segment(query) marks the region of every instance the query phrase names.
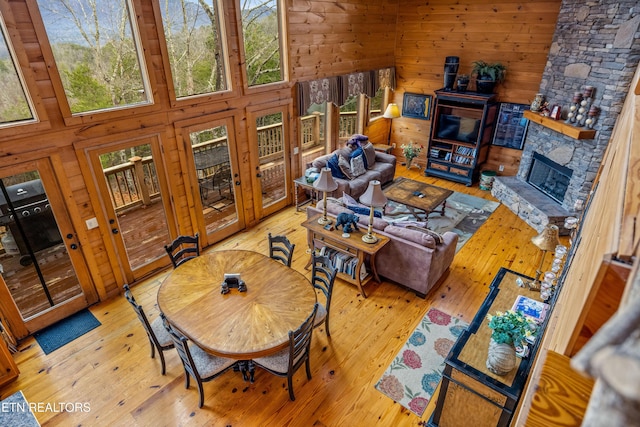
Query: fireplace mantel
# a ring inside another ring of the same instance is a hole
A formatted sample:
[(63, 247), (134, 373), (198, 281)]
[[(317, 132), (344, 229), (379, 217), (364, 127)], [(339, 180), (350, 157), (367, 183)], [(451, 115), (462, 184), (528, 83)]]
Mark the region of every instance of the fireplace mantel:
[(525, 109), (524, 113), (524, 117), (536, 123), (572, 138), (577, 139), (594, 139), (596, 131), (592, 129), (579, 128), (565, 123), (559, 120), (555, 120), (535, 113)]

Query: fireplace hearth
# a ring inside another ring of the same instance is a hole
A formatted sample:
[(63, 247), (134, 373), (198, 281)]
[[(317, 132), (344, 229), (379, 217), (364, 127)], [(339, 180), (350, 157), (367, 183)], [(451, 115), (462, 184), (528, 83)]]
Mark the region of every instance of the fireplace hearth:
[(527, 177), (527, 182), (540, 191), (562, 204), (573, 173), (571, 169), (563, 166), (534, 151), (531, 167)]

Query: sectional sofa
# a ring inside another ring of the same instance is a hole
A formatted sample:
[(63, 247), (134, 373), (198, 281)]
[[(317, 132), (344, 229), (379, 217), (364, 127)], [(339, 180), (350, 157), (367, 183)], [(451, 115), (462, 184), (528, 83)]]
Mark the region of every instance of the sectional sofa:
[[(379, 275), (387, 279), (413, 290), (419, 296), (423, 298), (444, 279), (454, 258), (458, 239), (458, 234), (451, 232), (446, 232), (441, 235), (416, 227), (408, 228), (392, 225), (380, 218), (374, 218), (374, 229), (376, 234), (383, 235), (390, 238), (390, 242), (384, 246), (376, 256), (376, 268)], [(328, 215), (335, 218), (338, 214), (343, 212), (354, 213), (354, 211), (340, 204), (329, 201), (327, 205)], [(307, 219), (322, 213), (322, 200), (315, 206), (308, 206), (307, 211)], [(359, 224), (365, 231), (368, 224), (369, 216), (359, 214)], [(361, 238), (355, 234), (349, 238)]]

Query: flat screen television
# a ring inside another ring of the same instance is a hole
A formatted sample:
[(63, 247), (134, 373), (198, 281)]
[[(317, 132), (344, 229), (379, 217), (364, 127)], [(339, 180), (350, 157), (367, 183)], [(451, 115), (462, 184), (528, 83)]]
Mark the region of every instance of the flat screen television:
[(442, 139), (455, 140), (460, 142), (475, 143), (477, 140), (481, 119), (468, 118), (445, 114), (440, 114), (437, 126), (436, 137)]

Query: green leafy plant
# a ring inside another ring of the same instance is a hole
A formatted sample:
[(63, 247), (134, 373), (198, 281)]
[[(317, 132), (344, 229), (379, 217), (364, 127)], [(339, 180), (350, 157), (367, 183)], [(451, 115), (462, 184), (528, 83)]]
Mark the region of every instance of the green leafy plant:
[(509, 310), (505, 312), (496, 312), (496, 315), (487, 314), (488, 326), (493, 330), (491, 338), (496, 342), (500, 344), (504, 343), (518, 346), (522, 344), (526, 337), (533, 335), (533, 323), (519, 311)]
[(402, 148), (404, 157), (409, 161), (410, 161), (419, 155), (424, 147), (425, 146), (418, 146), (413, 144), (415, 143), (411, 142), (408, 144), (402, 144), (401, 147)]
[(480, 79), (489, 79), (494, 81), (497, 83), (504, 81), (506, 71), (506, 67), (502, 64), (498, 62), (496, 63), (488, 63), (484, 61), (476, 61), (472, 63), (472, 74), (474, 74)]

